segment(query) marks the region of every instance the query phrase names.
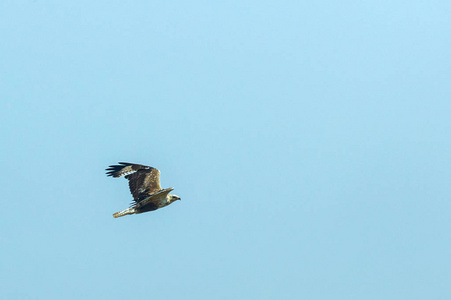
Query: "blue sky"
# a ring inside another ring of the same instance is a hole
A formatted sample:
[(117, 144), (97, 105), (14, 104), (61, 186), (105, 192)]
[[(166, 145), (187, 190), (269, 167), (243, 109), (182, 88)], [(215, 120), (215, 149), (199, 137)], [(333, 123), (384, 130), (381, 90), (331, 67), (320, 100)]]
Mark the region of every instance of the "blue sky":
[[(0, 277), (2, 296), (12, 299), (448, 299), (450, 271), (451, 89), (450, 81), (451, 9), (450, 1), (165, 1), (161, 3), (150, 1), (84, 1), (71, 2), (30, 0), (0, 2), (0, 86), (2, 213), (0, 220)], [(126, 180), (105, 177), (104, 168), (119, 161), (135, 162), (160, 168), (162, 187), (172, 187), (183, 200), (156, 212), (114, 219), (111, 214), (127, 207), (131, 199)]]

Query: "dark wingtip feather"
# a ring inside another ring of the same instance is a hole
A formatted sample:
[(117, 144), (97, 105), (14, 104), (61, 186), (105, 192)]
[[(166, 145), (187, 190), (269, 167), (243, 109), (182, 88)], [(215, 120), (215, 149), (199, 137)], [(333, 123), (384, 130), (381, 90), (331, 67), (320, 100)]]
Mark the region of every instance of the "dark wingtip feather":
[[(122, 176), (118, 173), (124, 168), (124, 165), (111, 165), (106, 169), (104, 169), (108, 172), (106, 172), (107, 176), (118, 177)], [(119, 164), (121, 164), (120, 162)]]
[(107, 168), (106, 171), (107, 176), (111, 176), (116, 178), (118, 177), (125, 176), (126, 179), (129, 174), (131, 174), (143, 169), (152, 169), (151, 167), (137, 164), (123, 162), (119, 162), (118, 165), (112, 165)]

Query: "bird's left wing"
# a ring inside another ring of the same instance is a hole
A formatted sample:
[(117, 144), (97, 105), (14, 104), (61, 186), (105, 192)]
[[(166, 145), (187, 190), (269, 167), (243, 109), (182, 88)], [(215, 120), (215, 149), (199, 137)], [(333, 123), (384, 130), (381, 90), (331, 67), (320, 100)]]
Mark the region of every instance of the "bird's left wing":
[(124, 176), (127, 180), (128, 178), (130, 191), (133, 196), (135, 202), (138, 203), (144, 198), (161, 190), (160, 181), (159, 179), (160, 173), (158, 169), (148, 166), (137, 164), (128, 163), (120, 162), (119, 165), (114, 165), (110, 166), (107, 170), (107, 176), (119, 177)]
[(111, 165), (106, 169), (107, 173), (106, 171), (107, 176), (111, 176), (115, 178), (116, 178), (133, 174), (141, 170), (148, 170), (153, 169), (152, 167), (138, 164), (122, 162), (119, 162), (119, 165)]

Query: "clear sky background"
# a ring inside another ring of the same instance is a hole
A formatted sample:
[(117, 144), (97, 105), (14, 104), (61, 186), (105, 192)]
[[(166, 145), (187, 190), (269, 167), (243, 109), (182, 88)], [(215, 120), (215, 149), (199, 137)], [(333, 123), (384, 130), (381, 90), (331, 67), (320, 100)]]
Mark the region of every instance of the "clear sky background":
[[(2, 297), (9, 299), (449, 299), (451, 292), (451, 133), (451, 1), (128, 1), (35, 1), (0, 1), (0, 86), (2, 214), (0, 221), (0, 281)], [(182, 200), (156, 212), (114, 219), (112, 213), (127, 208), (131, 199), (126, 180), (105, 177), (105, 168), (120, 161), (140, 163), (160, 168), (162, 187), (173, 187)]]

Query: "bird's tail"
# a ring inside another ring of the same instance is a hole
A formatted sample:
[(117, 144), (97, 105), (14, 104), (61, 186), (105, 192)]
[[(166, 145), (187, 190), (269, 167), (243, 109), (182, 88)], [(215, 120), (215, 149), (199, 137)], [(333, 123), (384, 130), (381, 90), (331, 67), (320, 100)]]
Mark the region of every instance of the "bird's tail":
[(113, 216), (115, 218), (122, 217), (122, 216), (135, 214), (135, 210), (132, 206), (132, 208), (130, 208), (114, 213)]

